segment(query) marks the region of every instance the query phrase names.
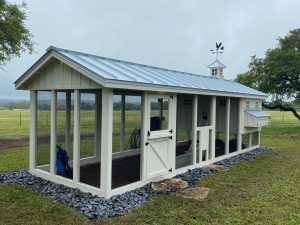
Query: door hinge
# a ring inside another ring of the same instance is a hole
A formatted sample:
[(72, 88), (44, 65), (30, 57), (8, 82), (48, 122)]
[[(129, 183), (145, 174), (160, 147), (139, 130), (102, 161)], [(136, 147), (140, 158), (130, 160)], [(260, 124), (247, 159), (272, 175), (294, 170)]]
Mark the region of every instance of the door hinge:
[(150, 131), (147, 132), (148, 138), (150, 135)]
[(172, 168), (171, 168), (167, 171), (172, 172)]
[(170, 97), (173, 101), (173, 95), (172, 95)]
[(149, 144), (149, 142), (146, 142), (145, 145), (148, 146)]
[(173, 133), (173, 129), (172, 129), (168, 131), (170, 132), (168, 133)]
[(172, 140), (173, 137), (171, 136), (168, 138)]

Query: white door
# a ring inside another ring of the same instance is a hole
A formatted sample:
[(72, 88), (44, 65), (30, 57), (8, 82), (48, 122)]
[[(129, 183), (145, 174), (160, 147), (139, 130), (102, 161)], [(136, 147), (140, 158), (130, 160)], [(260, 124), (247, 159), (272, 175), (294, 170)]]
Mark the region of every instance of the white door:
[(145, 145), (145, 155), (146, 173), (147, 179), (151, 179), (151, 178), (169, 173), (172, 171), (172, 165), (171, 161), (172, 155), (172, 149), (173, 127), (171, 121), (171, 113), (173, 97), (171, 96), (154, 95), (148, 97), (148, 112), (147, 139)]
[(198, 138), (199, 142), (198, 146), (198, 150), (200, 157), (200, 162), (207, 161), (209, 158), (211, 153), (211, 149), (210, 144), (211, 146), (211, 133), (212, 127), (210, 126), (206, 126), (202, 127), (198, 127), (198, 131), (197, 129), (198, 134)]

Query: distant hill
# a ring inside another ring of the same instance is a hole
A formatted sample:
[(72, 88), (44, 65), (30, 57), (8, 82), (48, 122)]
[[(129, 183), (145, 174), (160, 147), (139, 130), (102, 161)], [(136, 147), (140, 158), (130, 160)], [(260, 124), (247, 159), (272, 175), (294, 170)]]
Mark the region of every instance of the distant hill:
[(0, 109), (29, 109), (29, 100), (22, 100), (6, 99), (0, 99)]

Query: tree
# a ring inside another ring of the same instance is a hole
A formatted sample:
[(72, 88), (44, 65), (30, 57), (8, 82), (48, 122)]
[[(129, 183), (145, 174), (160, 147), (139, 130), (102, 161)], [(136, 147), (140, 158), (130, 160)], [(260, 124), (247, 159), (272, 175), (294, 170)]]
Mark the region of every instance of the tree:
[(267, 50), (264, 58), (259, 58), (255, 56), (252, 56), (249, 66), (249, 71), (238, 75), (236, 81), (245, 85), (256, 89), (271, 95), (272, 99), (271, 103), (264, 102), (262, 105), (268, 109), (279, 109), (285, 111), (291, 111), (300, 122), (300, 116), (291, 103), (300, 102), (300, 29), (296, 29), (289, 32), (287, 36), (278, 38), (278, 45), (276, 48)]
[(6, 0), (0, 0), (0, 67), (2, 66), (13, 57), (19, 57), (21, 53), (27, 51), (31, 54), (33, 52), (33, 48), (34, 44), (31, 40), (33, 36), (26, 27), (24, 23), (26, 19), (26, 5), (24, 2), (20, 5), (7, 3)]

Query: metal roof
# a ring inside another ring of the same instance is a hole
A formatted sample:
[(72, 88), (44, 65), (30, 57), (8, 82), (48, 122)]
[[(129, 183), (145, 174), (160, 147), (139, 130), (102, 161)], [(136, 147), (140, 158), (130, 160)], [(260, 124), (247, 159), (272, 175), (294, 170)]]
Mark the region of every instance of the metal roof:
[(92, 75), (105, 83), (119, 83), (123, 85), (127, 85), (134, 84), (136, 89), (138, 90), (140, 86), (150, 86), (164, 88), (170, 88), (186, 90), (190, 90), (214, 92), (225, 92), (235, 95), (241, 95), (257, 96), (261, 98), (267, 96), (266, 94), (232, 81), (228, 80), (223, 80), (211, 77), (161, 68), (113, 59), (89, 54), (62, 49), (50, 46), (47, 50), (47, 53), (16, 81), (15, 84), (18, 85), (23, 82), (40, 62), (44, 59), (46, 55), (53, 52), (64, 58), (66, 60), (87, 71)]
[(218, 60), (215, 60), (215, 61), (211, 63), (211, 64), (206, 67), (210, 68), (226, 68), (226, 66)]
[(246, 110), (244, 111), (255, 117), (260, 118), (262, 118), (269, 117), (267, 118), (272, 117), (270, 115), (265, 112), (261, 110)]

